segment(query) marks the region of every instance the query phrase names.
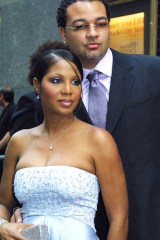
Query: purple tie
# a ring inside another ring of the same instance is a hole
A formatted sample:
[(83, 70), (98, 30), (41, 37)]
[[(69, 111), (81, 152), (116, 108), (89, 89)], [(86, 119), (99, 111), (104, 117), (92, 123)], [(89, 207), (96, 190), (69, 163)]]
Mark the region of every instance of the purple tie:
[(89, 102), (88, 109), (89, 115), (95, 126), (106, 129), (106, 125), (107, 107), (107, 103), (106, 92), (104, 87), (99, 81), (99, 76), (98, 71), (94, 70), (93, 72), (87, 75), (87, 79), (88, 79), (90, 83), (89, 92)]

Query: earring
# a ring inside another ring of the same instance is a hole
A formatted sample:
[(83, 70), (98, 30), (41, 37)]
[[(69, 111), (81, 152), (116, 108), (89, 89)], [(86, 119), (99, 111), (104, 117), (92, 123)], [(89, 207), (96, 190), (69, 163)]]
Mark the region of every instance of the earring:
[(63, 43), (65, 47), (67, 47), (67, 43), (64, 41)]
[(40, 96), (38, 94), (37, 97), (38, 101), (40, 98)]

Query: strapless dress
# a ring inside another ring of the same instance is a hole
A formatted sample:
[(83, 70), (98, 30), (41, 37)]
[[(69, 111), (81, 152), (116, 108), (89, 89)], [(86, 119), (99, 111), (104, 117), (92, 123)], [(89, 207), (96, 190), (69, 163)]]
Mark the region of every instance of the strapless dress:
[(98, 240), (94, 224), (94, 220), (97, 207), (99, 191), (99, 185), (97, 177), (93, 174), (78, 168), (67, 166), (49, 166), (45, 167), (33, 167), (20, 169), (16, 172), (14, 180), (14, 192), (17, 199), (22, 205), (22, 214), (24, 223), (43, 224), (48, 225), (49, 237), (50, 240)]

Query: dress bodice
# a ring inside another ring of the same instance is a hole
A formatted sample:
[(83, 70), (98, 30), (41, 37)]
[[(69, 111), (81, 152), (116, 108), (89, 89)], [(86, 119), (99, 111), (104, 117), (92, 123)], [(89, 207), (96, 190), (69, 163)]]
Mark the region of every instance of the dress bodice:
[(23, 218), (34, 215), (53, 216), (57, 216), (70, 217), (77, 220), (81, 221), (89, 225), (94, 229), (94, 222), (95, 214), (97, 207), (99, 188), (97, 177), (93, 174), (78, 168), (67, 166), (48, 166), (46, 167), (33, 167), (21, 169), (16, 172), (14, 182), (14, 189), (15, 195), (18, 201), (23, 204), (22, 209)]

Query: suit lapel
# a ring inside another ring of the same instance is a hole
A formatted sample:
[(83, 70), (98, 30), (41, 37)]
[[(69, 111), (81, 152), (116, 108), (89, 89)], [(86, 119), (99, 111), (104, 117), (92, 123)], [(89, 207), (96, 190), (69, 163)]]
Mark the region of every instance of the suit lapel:
[(121, 53), (112, 50), (113, 54), (113, 67), (112, 74), (110, 91), (108, 108), (107, 119), (107, 124), (106, 128), (111, 134), (124, 108), (130, 93), (133, 82), (133, 81), (135, 77), (133, 73), (133, 65), (129, 60), (126, 54), (125, 55)]
[[(127, 54), (123, 54), (116, 51), (112, 50), (113, 56), (113, 67), (112, 74), (110, 91), (108, 108), (106, 129), (111, 133), (116, 125), (116, 124), (119, 119), (124, 108), (130, 93), (135, 76), (133, 69), (133, 65), (131, 61), (131, 56), (129, 59)], [(92, 120), (91, 120), (82, 100), (82, 98), (74, 112), (75, 115), (81, 120), (93, 125)]]

